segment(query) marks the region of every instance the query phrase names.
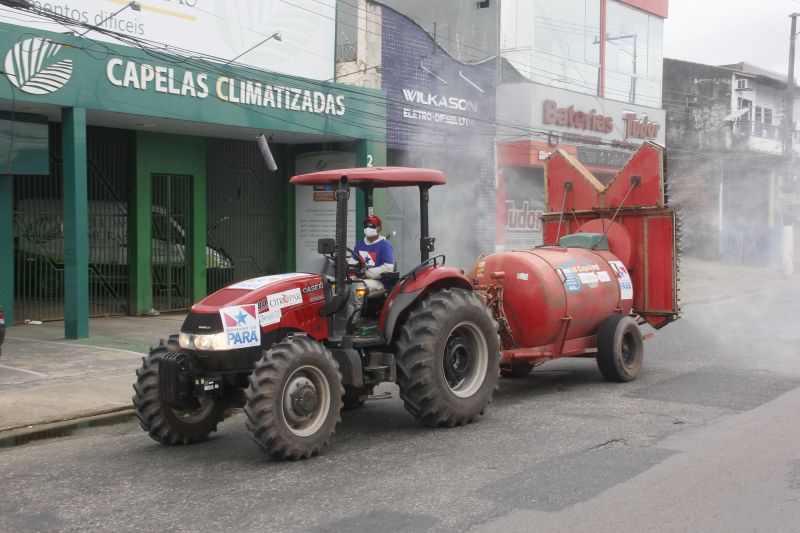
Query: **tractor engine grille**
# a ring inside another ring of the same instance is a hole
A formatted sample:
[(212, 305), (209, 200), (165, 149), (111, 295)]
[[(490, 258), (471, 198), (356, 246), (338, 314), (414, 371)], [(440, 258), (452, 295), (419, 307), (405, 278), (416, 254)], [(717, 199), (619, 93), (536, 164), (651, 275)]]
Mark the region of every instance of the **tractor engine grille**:
[(223, 326), (219, 313), (194, 313), (190, 312), (187, 316), (180, 330), (185, 333), (202, 334), (218, 333), (223, 331)]

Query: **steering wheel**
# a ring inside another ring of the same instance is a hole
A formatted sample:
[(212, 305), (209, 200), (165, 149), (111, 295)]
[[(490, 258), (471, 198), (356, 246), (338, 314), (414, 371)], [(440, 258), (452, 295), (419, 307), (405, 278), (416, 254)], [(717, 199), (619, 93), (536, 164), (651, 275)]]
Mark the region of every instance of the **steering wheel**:
[(355, 257), (359, 263), (358, 265), (353, 265), (348, 263), (348, 272), (352, 272), (358, 274), (364, 273), (369, 267), (366, 262), (364, 258), (348, 247), (345, 247), (345, 250), (350, 253), (350, 257)]

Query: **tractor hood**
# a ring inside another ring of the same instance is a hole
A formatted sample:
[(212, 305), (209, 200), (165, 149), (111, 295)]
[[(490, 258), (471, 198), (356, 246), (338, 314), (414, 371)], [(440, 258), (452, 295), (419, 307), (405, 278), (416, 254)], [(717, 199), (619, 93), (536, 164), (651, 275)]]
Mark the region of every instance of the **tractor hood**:
[(312, 297), (321, 299), (323, 285), (322, 276), (317, 274), (301, 273), (282, 274), (258, 277), (237, 282), (213, 293), (191, 307), (191, 313), (216, 313), (226, 307), (250, 304), (257, 304), (259, 313), (279, 309), (310, 303)]

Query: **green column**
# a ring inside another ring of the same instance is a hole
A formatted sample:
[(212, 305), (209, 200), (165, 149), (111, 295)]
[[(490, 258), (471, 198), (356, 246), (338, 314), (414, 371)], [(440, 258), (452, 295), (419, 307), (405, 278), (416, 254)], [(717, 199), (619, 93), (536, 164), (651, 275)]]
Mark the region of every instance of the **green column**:
[(0, 301), (5, 317), (5, 321), (8, 326), (12, 325), (14, 320), (13, 295), (14, 264), (13, 257), (13, 176), (0, 174)]
[(65, 280), (64, 295), (65, 337), (73, 339), (87, 338), (89, 334), (88, 325), (89, 310), (88, 305), (88, 202), (86, 128), (86, 114), (83, 108), (66, 108), (62, 110), (63, 145), (64, 233), (64, 274)]
[(192, 185), (192, 203), (190, 229), (191, 227), (190, 261), (189, 267), (190, 275), (190, 288), (192, 292), (191, 301), (195, 302), (206, 296), (207, 279), (206, 264), (207, 260), (206, 255), (207, 236), (206, 229), (206, 176), (204, 172), (193, 176)]

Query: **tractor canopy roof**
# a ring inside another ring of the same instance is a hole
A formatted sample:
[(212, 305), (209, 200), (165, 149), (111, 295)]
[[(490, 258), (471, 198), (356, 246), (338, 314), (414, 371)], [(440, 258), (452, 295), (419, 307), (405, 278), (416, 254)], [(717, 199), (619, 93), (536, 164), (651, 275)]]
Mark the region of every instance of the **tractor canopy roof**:
[(377, 188), (384, 187), (396, 187), (424, 185), (441, 185), (446, 183), (445, 175), (440, 171), (429, 169), (402, 167), (361, 167), (354, 168), (329, 170), (295, 176), (291, 178), (290, 182), (299, 185), (318, 185), (338, 183), (342, 176), (347, 176), (349, 184), (353, 186), (370, 185)]

